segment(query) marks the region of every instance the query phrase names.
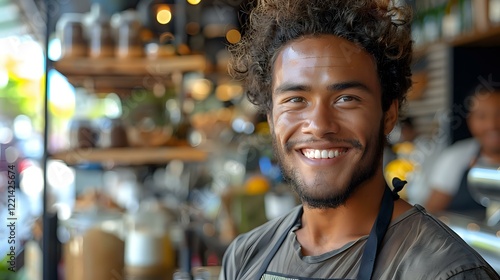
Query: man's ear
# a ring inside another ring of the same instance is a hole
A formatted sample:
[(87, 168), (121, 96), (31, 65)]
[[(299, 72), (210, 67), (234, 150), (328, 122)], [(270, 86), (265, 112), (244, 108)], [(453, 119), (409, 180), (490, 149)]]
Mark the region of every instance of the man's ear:
[(271, 132), (272, 130), (273, 132), (274, 127), (273, 126), (272, 115), (269, 111), (266, 115), (267, 115), (267, 121)]
[(384, 134), (387, 135), (392, 131), (396, 124), (398, 120), (399, 108), (398, 109), (399, 103), (397, 100), (394, 100), (387, 111), (385, 112), (384, 113)]

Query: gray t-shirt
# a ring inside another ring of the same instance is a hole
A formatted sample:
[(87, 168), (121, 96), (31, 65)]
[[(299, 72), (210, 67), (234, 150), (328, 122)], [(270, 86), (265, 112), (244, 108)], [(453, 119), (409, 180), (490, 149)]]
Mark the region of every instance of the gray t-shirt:
[[(412, 209), (403, 214), (391, 223), (382, 243), (381, 250), (377, 257), (372, 279), (426, 279), (500, 279), (498, 275), (484, 259), (449, 228), (441, 222), (430, 215), (420, 205), (415, 205)], [(256, 280), (258, 271), (274, 245), (280, 237), (292, 223), (296, 224), (288, 234), (281, 246), (272, 259), (262, 280), (271, 279), (275, 280), (302, 279), (356, 279), (367, 236), (361, 238), (345, 245), (341, 248), (316, 256), (303, 256), (295, 232), (300, 226), (300, 221), (295, 221), (300, 205), (284, 216), (273, 220), (247, 233), (238, 236), (229, 247), (223, 259), (222, 269), (219, 280)]]

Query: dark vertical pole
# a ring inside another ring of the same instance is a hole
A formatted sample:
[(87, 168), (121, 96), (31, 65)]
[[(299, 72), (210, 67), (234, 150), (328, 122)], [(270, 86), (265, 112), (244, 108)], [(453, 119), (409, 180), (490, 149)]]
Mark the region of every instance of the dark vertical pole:
[(57, 244), (56, 240), (57, 222), (57, 215), (49, 212), (49, 208), (47, 176), (48, 145), (49, 137), (49, 130), (50, 124), (48, 100), (50, 84), (49, 78), (49, 71), (52, 66), (48, 55), (50, 35), (52, 31), (51, 28), (51, 13), (50, 9), (51, 5), (51, 0), (45, 0), (44, 2), (46, 27), (45, 32), (45, 78), (44, 113), (44, 132), (43, 139), (44, 151), (42, 163), (43, 173), (43, 215), (42, 219), (43, 223), (42, 248), (42, 256), (43, 280), (58, 280), (57, 267)]
[(175, 37), (175, 42), (177, 47), (181, 45), (186, 43), (186, 32), (185, 30), (187, 14), (187, 1), (185, 0), (176, 0), (175, 3), (174, 16), (173, 14), (175, 21), (175, 30), (173, 30)]

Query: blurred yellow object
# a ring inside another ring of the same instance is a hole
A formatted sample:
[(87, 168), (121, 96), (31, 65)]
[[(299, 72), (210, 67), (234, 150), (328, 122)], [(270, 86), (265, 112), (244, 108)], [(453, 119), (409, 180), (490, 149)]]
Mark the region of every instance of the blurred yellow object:
[(393, 150), (396, 154), (401, 155), (401, 154), (408, 155), (412, 153), (414, 151), (415, 147), (413, 143), (411, 142), (406, 141), (404, 142), (398, 143), (393, 146)]
[[(392, 184), (392, 178), (396, 177), (406, 182), (411, 173), (416, 170), (416, 166), (410, 160), (404, 159), (399, 158), (389, 162), (386, 166), (384, 172), (385, 180), (387, 184), (392, 190), (394, 187)], [(406, 199), (407, 197), (406, 190), (406, 186), (399, 194), (401, 198)]]
[[(384, 174), (386, 182), (391, 188), (395, 188), (392, 184), (392, 178), (396, 177), (402, 180), (407, 180), (409, 174), (415, 170), (415, 165), (410, 160), (402, 159), (395, 159), (387, 164), (384, 171)], [(406, 192), (404, 187), (403, 189), (399, 194), (404, 200), (406, 197)]]
[(244, 187), (246, 195), (247, 194), (252, 195), (263, 194), (269, 191), (270, 187), (270, 185), (269, 180), (265, 177), (261, 175), (252, 175), (252, 176), (248, 178), (246, 182)]
[(411, 161), (404, 159), (396, 159), (388, 163), (385, 169), (385, 175), (386, 179), (390, 179), (391, 182), (393, 177), (397, 177), (401, 179), (402, 180), (406, 180), (409, 173), (413, 171), (414, 171), (415, 167), (413, 163)]

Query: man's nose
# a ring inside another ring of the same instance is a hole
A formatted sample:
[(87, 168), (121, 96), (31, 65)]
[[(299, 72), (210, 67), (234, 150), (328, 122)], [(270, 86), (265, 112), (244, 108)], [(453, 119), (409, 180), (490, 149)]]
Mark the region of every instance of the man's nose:
[(303, 127), (302, 132), (306, 134), (310, 134), (318, 138), (321, 138), (328, 134), (335, 134), (339, 132), (340, 128), (336, 114), (335, 110), (330, 104), (326, 103), (319, 103), (311, 105), (307, 111), (304, 117), (306, 121)]

